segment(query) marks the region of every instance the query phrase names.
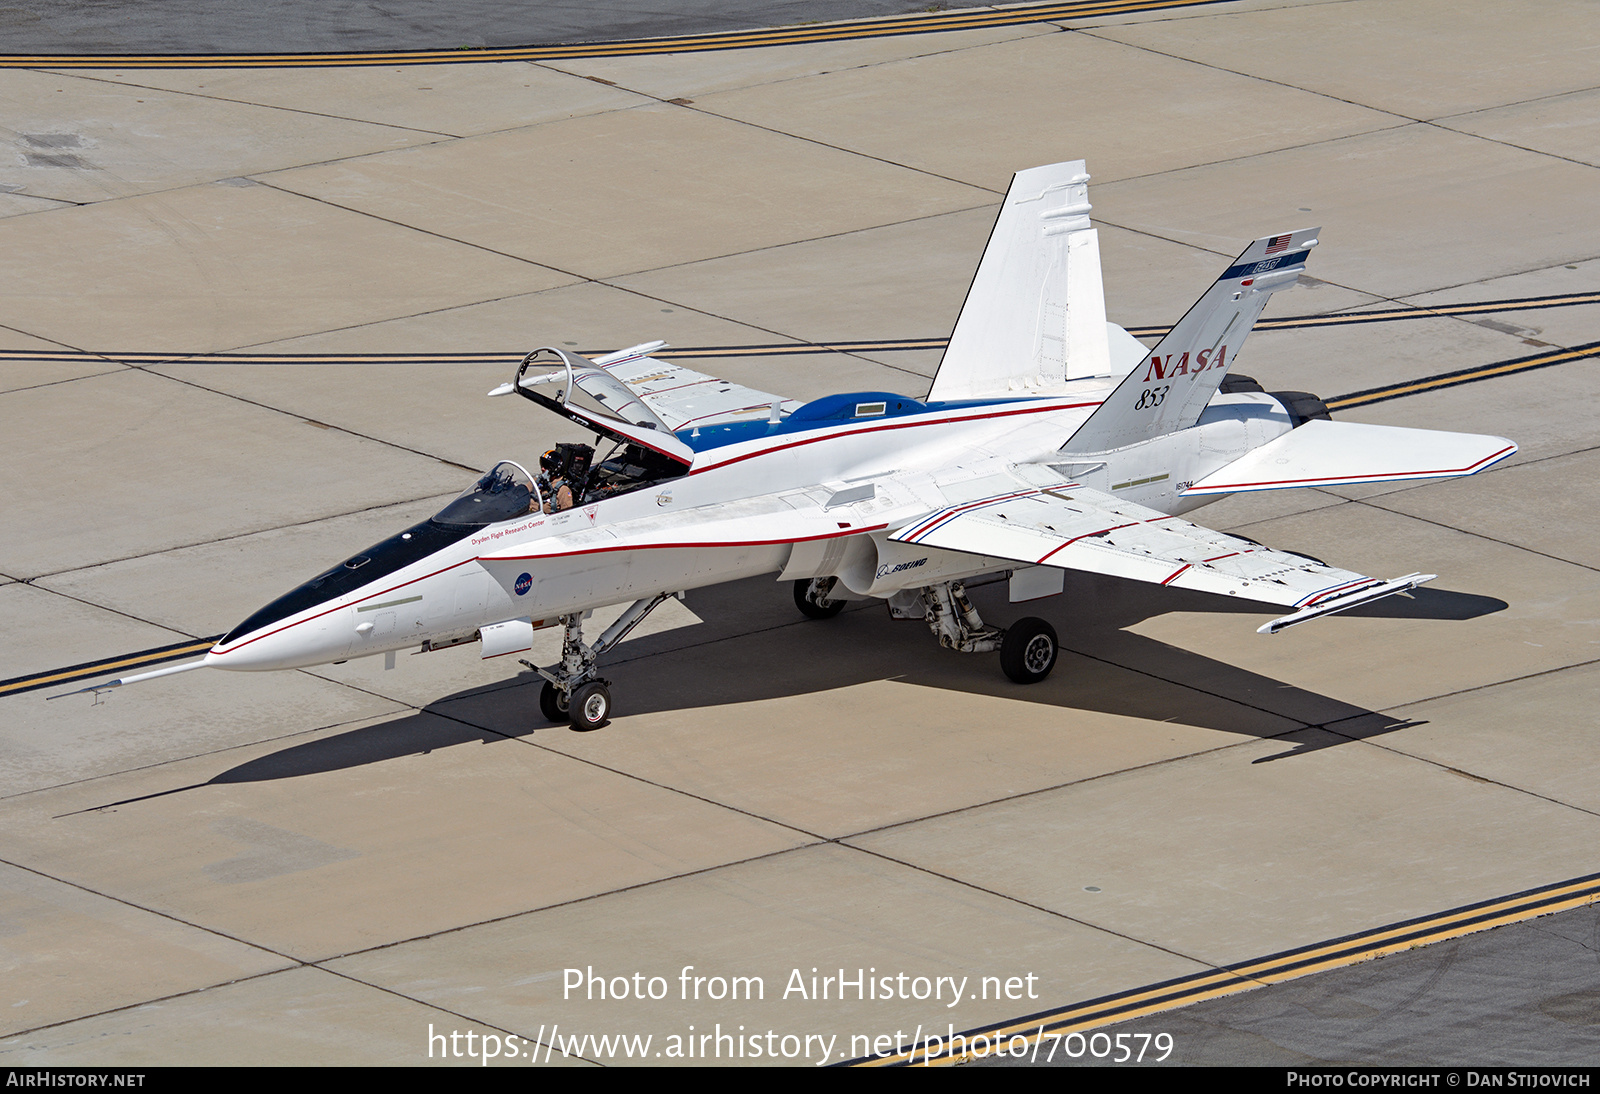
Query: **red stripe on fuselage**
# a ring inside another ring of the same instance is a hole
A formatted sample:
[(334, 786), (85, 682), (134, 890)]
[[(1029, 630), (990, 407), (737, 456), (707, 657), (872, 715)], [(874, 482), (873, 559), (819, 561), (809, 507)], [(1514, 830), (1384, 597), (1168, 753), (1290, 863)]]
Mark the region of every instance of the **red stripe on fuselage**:
[(347, 607), (351, 607), (388, 594), (476, 560), (475, 558), (469, 558), (462, 561), (380, 591), (317, 613), (237, 643), (226, 650), (219, 650), (214, 646), (211, 652), (224, 656), (256, 641), (318, 618)]
[(775, 539), (755, 540), (621, 544), (556, 553), (496, 556), (479, 556), (477, 561), (501, 562), (555, 560), (600, 553), (670, 549), (727, 548), (789, 544), (847, 537), (883, 530), (887, 523), (804, 537), (784, 537)]

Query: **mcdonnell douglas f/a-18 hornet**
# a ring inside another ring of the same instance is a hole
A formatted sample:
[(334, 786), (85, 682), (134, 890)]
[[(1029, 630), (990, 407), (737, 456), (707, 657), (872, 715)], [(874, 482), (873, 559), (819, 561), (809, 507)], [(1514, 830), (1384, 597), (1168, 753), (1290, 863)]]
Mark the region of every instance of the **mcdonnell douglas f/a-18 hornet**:
[[(798, 610), (815, 619), (837, 614), (850, 600), (881, 598), (895, 618), (924, 620), (943, 646), (970, 653), (998, 652), (1005, 675), (1022, 684), (1044, 680), (1057, 660), (1057, 634), (1044, 619), (1024, 618), (1004, 629), (984, 623), (966, 595), (964, 581), (1008, 572), (1012, 603), (1060, 594), (1069, 568), (1290, 608), (1260, 628), (1265, 634), (1410, 589), (1435, 575), (1375, 579), (1197, 526), (1179, 515), (1235, 492), (1469, 475), (1510, 456), (1517, 446), (1503, 438), (1331, 421), (1324, 403), (1309, 393), (1270, 392), (1230, 370), (1271, 293), (1294, 284), (1318, 238), (1314, 228), (1253, 241), (1152, 350), (1106, 320), (1097, 233), (1091, 225), (1083, 160), (1026, 170), (1015, 175), (927, 398), (868, 390), (797, 403), (651, 358), (658, 342), (591, 359), (560, 349), (534, 350), (494, 396), (517, 394), (595, 434), (595, 445), (559, 444), (532, 469), (506, 459), (432, 517), (336, 565), (271, 603), (228, 632), (201, 661), (134, 676), (100, 688), (192, 668), (292, 669), (405, 649), (436, 650), (477, 641), (485, 658), (529, 651), (539, 627), (565, 629), (560, 663), (539, 668), (543, 714), (584, 730), (605, 724), (613, 702), (597, 661), (660, 603), (689, 589), (771, 573), (792, 584)], [(582, 622), (594, 608), (632, 603), (591, 646)]]

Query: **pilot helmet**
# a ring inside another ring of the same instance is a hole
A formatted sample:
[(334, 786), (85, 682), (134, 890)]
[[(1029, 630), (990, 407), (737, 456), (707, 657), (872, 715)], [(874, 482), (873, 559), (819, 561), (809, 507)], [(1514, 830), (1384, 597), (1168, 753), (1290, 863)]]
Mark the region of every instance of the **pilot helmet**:
[(562, 454), (555, 447), (541, 455), (539, 463), (542, 470), (550, 474), (556, 474), (561, 468), (563, 463)]

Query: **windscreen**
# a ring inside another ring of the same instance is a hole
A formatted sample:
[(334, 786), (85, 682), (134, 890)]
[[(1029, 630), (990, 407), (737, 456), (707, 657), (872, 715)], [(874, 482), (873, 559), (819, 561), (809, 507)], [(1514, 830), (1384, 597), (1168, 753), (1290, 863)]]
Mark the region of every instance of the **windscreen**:
[(475, 528), (510, 519), (528, 512), (534, 508), (534, 492), (530, 479), (519, 465), (503, 460), (432, 518), (439, 524)]

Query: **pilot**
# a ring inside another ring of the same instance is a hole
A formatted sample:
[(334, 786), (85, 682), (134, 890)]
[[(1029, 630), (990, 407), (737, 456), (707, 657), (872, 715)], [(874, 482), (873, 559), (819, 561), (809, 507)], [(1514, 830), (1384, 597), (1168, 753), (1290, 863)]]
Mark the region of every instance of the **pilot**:
[(540, 457), (541, 477), (541, 490), (544, 500), (543, 511), (548, 514), (571, 508), (574, 503), (572, 487), (567, 480), (566, 461), (560, 448), (553, 448)]
[(545, 512), (551, 513), (569, 509), (583, 497), (594, 449), (585, 444), (560, 444), (545, 453), (540, 460), (545, 499)]

